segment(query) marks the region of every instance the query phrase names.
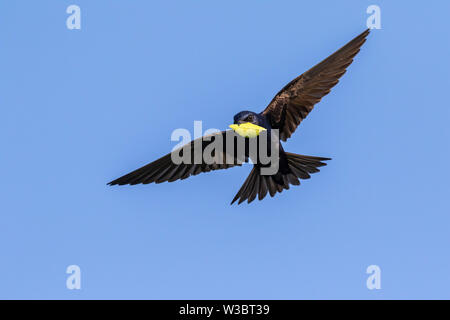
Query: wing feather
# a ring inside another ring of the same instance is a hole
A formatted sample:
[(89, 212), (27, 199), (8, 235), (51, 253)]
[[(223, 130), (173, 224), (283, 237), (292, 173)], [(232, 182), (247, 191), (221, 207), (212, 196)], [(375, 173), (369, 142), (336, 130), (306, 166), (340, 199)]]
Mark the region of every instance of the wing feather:
[(290, 82), (273, 98), (262, 114), (269, 117), (272, 128), (280, 129), (280, 136), (281, 140), (286, 141), (293, 133), (301, 122), (321, 99), (330, 92), (332, 88), (338, 83), (340, 77), (346, 72), (346, 68), (352, 63), (354, 57), (359, 51), (370, 31), (368, 29), (362, 33), (333, 54), (312, 68)]
[[(244, 139), (229, 130), (202, 137), (189, 143), (174, 151), (178, 153), (189, 149), (191, 156), (191, 162), (187, 163), (175, 164), (172, 160), (172, 152), (140, 168), (117, 179), (108, 183), (110, 185), (122, 185), (129, 184), (133, 185), (143, 183), (143, 184), (154, 183), (161, 183), (166, 181), (171, 182), (181, 179), (185, 179), (192, 175), (196, 175), (202, 172), (208, 172), (214, 170), (225, 169), (243, 165), (237, 161), (237, 156), (236, 143), (233, 144), (235, 149), (233, 153), (234, 157), (233, 163), (227, 163), (226, 136), (229, 134), (238, 139)], [(202, 146), (202, 153), (208, 145), (214, 142), (218, 138), (223, 138), (222, 149), (217, 151), (222, 153), (219, 157), (215, 157), (215, 162), (209, 164), (204, 162), (203, 157), (201, 157), (203, 162), (198, 164), (194, 164), (195, 141), (201, 140)], [(217, 159), (221, 159), (219, 164)]]

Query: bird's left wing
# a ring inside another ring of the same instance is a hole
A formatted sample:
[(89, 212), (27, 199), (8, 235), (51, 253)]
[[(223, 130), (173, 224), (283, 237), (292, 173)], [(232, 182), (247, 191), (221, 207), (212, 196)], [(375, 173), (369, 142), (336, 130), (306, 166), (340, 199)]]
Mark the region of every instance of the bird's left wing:
[[(237, 161), (237, 143), (233, 143), (233, 153), (227, 149), (227, 145), (226, 141), (227, 135), (234, 139), (245, 139), (235, 134), (232, 130), (227, 130), (198, 138), (164, 156), (159, 159), (140, 168), (117, 179), (108, 183), (110, 185), (123, 185), (128, 184), (133, 185), (138, 184), (159, 183), (167, 181), (171, 182), (180, 179), (185, 179), (192, 175), (196, 175), (202, 172), (208, 172), (213, 170), (224, 169), (242, 165), (242, 161)], [(176, 153), (183, 156), (184, 152), (189, 152), (190, 156), (190, 160), (185, 163), (175, 164), (172, 159), (172, 154)], [(212, 160), (205, 160), (203, 156), (205, 151), (212, 156)], [(195, 161), (196, 153), (200, 161)], [(213, 143), (215, 141), (217, 148), (214, 148)], [(217, 142), (222, 138), (222, 143)], [(200, 151), (202, 154), (198, 155)]]
[(322, 97), (329, 93), (331, 89), (338, 83), (340, 77), (346, 72), (346, 68), (352, 63), (354, 56), (358, 53), (370, 30), (366, 30), (343, 47), (327, 58), (286, 85), (273, 99), (262, 113), (270, 118), (272, 128), (279, 129), (280, 139), (286, 141), (292, 134), (300, 123), (309, 113), (313, 109), (314, 105), (320, 101)]

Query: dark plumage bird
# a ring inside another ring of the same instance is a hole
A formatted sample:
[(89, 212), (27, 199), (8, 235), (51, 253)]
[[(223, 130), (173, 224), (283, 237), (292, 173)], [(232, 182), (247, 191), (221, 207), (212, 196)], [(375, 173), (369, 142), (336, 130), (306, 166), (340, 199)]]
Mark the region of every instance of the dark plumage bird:
[[(338, 82), (339, 78), (343, 75), (369, 34), (369, 30), (366, 30), (333, 54), (312, 68), (290, 82), (278, 92), (266, 108), (260, 113), (245, 111), (240, 112), (234, 116), (234, 124), (250, 123), (264, 128), (268, 130), (279, 129), (279, 139), (284, 142), (293, 134), (297, 127), (313, 108)], [(274, 175), (261, 175), (261, 168), (265, 166), (256, 159), (251, 159), (254, 167), (231, 203), (239, 200), (239, 204), (247, 199), (249, 203), (257, 197), (260, 201), (269, 193), (272, 197), (277, 193), (289, 188), (289, 184), (300, 185), (299, 179), (309, 179), (311, 174), (319, 171), (318, 167), (326, 165), (323, 161), (332, 159), (320, 157), (308, 156), (285, 152), (280, 143), (279, 154), (279, 169)], [(225, 157), (215, 162), (188, 163), (174, 164), (170, 153), (163, 157), (107, 184), (114, 185), (159, 183), (167, 181), (171, 182), (180, 179), (185, 179), (192, 175), (219, 169), (225, 169), (242, 164), (237, 161), (231, 163), (225, 162)], [(194, 158), (196, 142), (200, 144), (202, 151), (216, 139), (221, 138), (225, 139), (225, 134), (230, 134), (230, 129), (197, 139), (182, 147), (181, 154), (190, 148), (192, 160)], [(235, 139), (243, 139), (246, 144), (245, 160), (248, 161), (248, 138), (236, 135)], [(225, 143), (221, 151), (224, 156), (227, 152)]]

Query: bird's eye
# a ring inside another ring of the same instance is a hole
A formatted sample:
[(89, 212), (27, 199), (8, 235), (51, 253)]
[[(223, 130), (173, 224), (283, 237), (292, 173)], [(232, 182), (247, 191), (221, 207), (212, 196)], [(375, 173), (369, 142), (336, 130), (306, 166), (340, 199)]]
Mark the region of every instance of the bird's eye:
[(251, 115), (249, 115), (246, 120), (249, 122), (252, 122), (253, 120), (253, 116)]

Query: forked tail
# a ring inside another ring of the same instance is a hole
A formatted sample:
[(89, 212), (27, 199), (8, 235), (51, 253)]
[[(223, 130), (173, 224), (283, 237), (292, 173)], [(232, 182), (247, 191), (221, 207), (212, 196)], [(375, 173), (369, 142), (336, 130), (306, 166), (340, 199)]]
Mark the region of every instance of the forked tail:
[(260, 175), (260, 168), (255, 164), (249, 175), (231, 203), (232, 204), (239, 199), (238, 204), (239, 204), (248, 199), (248, 203), (252, 202), (257, 196), (260, 201), (269, 193), (272, 198), (277, 192), (281, 193), (285, 189), (289, 189), (289, 185), (300, 185), (299, 179), (309, 179), (311, 174), (321, 171), (317, 168), (327, 164), (321, 161), (332, 160), (328, 158), (308, 156), (285, 152), (287, 160), (287, 165), (281, 166), (278, 172), (274, 175)]

